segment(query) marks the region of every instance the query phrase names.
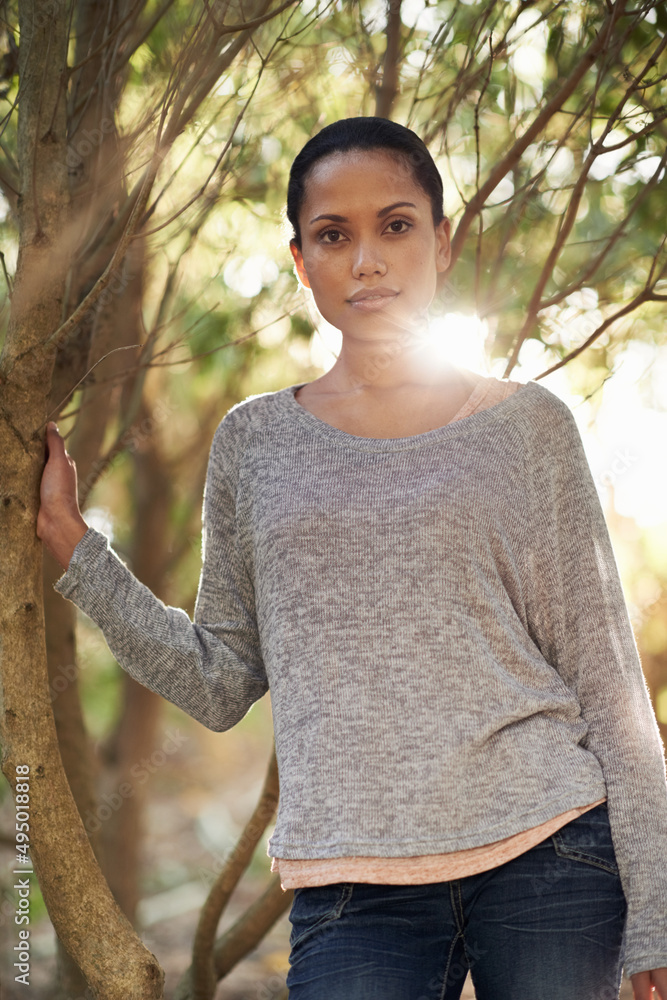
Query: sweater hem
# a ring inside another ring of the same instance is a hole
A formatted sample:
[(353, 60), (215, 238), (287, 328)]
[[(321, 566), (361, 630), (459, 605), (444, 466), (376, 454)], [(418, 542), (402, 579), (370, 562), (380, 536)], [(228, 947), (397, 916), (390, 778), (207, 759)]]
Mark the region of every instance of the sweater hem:
[(667, 968), (667, 953), (654, 953), (624, 962), (624, 973), (628, 980), (631, 976), (641, 972), (646, 972), (661, 968)]
[(603, 781), (591, 788), (591, 792), (569, 793), (538, 808), (522, 813), (510, 821), (464, 837), (452, 838), (442, 837), (419, 840), (382, 841), (372, 840), (337, 840), (312, 842), (284, 841), (272, 837), (268, 842), (267, 855), (283, 860), (322, 860), (354, 856), (378, 858), (409, 857), (443, 854), (475, 847), (487, 846), (547, 822), (565, 811), (586, 806), (607, 795), (607, 789)]

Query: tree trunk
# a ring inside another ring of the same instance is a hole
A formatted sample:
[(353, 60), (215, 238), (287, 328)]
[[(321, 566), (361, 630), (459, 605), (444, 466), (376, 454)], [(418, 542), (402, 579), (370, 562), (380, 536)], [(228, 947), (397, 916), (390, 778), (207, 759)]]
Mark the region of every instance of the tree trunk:
[[(73, 605), (61, 597), (52, 587), (63, 571), (47, 552), (44, 559), (44, 600), (47, 660), (50, 694), (62, 762), (73, 797), (96, 856), (100, 862), (100, 838), (89, 822), (89, 817), (94, 814), (96, 803), (94, 773), (94, 753), (86, 732), (79, 695), (75, 634), (75, 610)], [(87, 984), (78, 966), (57, 937), (57, 952), (58, 984), (55, 995), (63, 1000), (83, 995)]]
[[(67, 176), (65, 97), (69, 10), (48, 0), (24, 0), (18, 5), (21, 41), (19, 57), (20, 99), (18, 146), (20, 178), (19, 219), (19, 254), (9, 327), (0, 362), (0, 528), (4, 541), (0, 574), (3, 602), (0, 614), (2, 645), (2, 768), (16, 796), (17, 778), (22, 785), (18, 805), (29, 814), (31, 857), (55, 931), (86, 976), (94, 994), (106, 1000), (125, 1000), (129, 997), (156, 998), (162, 996), (162, 972), (153, 955), (141, 943), (115, 903), (99, 869), (72, 796), (60, 756), (49, 694), (45, 644), (41, 545), (34, 534), (44, 456), (43, 433), (55, 354), (43, 346), (61, 321), (69, 243), (75, 234), (67, 230), (69, 197)], [(30, 885), (33, 867), (25, 864), (23, 879)]]

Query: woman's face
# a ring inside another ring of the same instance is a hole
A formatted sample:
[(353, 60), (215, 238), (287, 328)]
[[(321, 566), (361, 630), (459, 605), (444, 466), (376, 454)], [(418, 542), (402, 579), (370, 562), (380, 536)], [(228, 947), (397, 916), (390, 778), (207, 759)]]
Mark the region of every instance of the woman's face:
[(450, 260), (449, 225), (446, 219), (434, 227), (430, 199), (415, 180), (410, 167), (403, 159), (379, 150), (336, 153), (317, 161), (306, 179), (304, 200), (300, 211), (301, 250), (292, 243), (291, 248), (301, 282), (311, 289), (321, 315), (344, 334), (374, 339), (422, 329), (426, 313), (435, 293), (437, 273), (446, 270)]

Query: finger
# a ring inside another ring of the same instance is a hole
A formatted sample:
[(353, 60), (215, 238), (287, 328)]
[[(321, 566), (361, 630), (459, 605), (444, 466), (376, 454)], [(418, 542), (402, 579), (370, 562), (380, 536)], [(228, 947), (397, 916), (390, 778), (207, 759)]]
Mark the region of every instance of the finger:
[(52, 454), (56, 455), (60, 452), (64, 457), (65, 451), (64, 439), (59, 433), (56, 423), (52, 421), (47, 424), (46, 444), (47, 450), (47, 460)]

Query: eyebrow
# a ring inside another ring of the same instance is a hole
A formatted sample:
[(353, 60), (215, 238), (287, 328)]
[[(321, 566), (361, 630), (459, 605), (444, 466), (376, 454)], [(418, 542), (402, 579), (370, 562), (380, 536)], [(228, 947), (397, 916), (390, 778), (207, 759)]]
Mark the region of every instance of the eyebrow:
[[(382, 218), (394, 210), (400, 207), (409, 207), (416, 208), (416, 204), (405, 201), (401, 201), (392, 204), (382, 209), (377, 212), (377, 217)], [(335, 214), (322, 214), (310, 220), (310, 225), (322, 220), (326, 220), (344, 223), (350, 221), (346, 217)]]

